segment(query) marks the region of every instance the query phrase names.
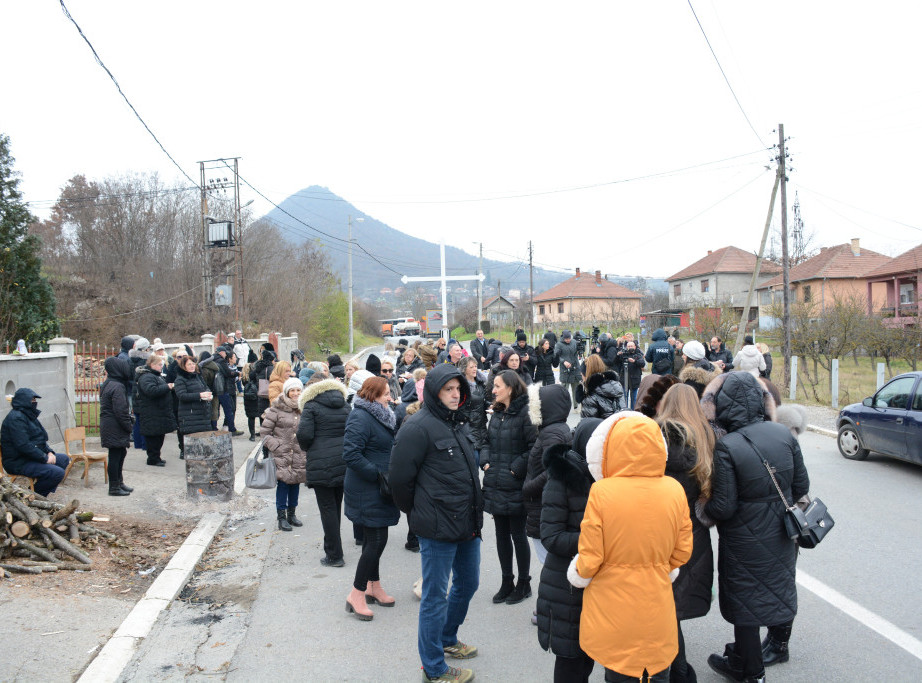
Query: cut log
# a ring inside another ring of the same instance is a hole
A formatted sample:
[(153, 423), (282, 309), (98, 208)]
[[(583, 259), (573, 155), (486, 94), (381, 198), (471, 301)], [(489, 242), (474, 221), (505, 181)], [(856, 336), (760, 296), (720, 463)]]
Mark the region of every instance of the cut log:
[(55, 523), (67, 517), (76, 511), (79, 506), (79, 501), (75, 499), (68, 504), (57, 510), (51, 517), (51, 522)]
[(31, 543), (25, 540), (19, 540), (19, 547), (26, 550), (36, 557), (49, 562), (58, 562), (57, 557), (52, 552)]
[(79, 529), (76, 514), (73, 513), (67, 517), (69, 539), (72, 543), (76, 543), (80, 541)]
[(30, 507), (31, 507), (48, 511), (54, 511), (64, 506), (59, 503), (55, 503), (50, 501), (46, 501), (34, 500), (29, 503)]
[(21, 564), (24, 566), (47, 567), (53, 567), (59, 570), (88, 571), (92, 571), (93, 567), (92, 566), (74, 562), (40, 562), (27, 560), (23, 560)]
[(27, 523), (23, 521), (14, 521), (10, 526), (10, 530), (13, 534), (15, 536), (19, 538), (23, 538), (29, 535), (31, 531), (31, 529)]
[(228, 431), (191, 433), (184, 437), (184, 450), (187, 486), (187, 494), (190, 498), (201, 499), (215, 499), (224, 501), (232, 499), (234, 494), (234, 477), (232, 437)]
[(78, 561), (84, 564), (91, 564), (91, 559), (81, 551), (68, 541), (64, 539), (51, 529), (41, 528), (40, 531), (56, 548), (66, 553)]
[(79, 512), (76, 516), (79, 522), (88, 522), (93, 521), (94, 513), (90, 512)]
[(7, 504), (16, 517), (24, 521), (31, 527), (39, 525), (42, 519), (37, 513), (26, 504), (19, 500), (14, 496), (7, 495)]
[(115, 535), (87, 524), (80, 523), (78, 526), (79, 530), (89, 534), (98, 535), (110, 541), (114, 541), (118, 539)]
[(38, 567), (31, 567), (14, 564), (0, 564), (0, 568), (1, 568), (12, 573), (35, 574), (39, 574), (43, 573), (43, 569)]

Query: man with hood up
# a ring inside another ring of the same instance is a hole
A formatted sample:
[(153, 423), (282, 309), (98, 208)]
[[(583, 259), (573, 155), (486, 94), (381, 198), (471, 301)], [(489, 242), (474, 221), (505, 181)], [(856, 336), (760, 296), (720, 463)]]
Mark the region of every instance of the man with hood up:
[(652, 373), (660, 375), (672, 374), (674, 366), (674, 348), (668, 343), (666, 334), (664, 329), (658, 328), (652, 333), (652, 342), (648, 348), (645, 357), (646, 362), (650, 364)]
[[(478, 589), (484, 504), (475, 459), (473, 443), (462, 406), (470, 398), (469, 384), (454, 365), (442, 364), (435, 367), (425, 378), (423, 406), (419, 411), (405, 420), (396, 438), (391, 457), (389, 480), (395, 504), (408, 515), (410, 528), (419, 538), (423, 580), (423, 591), (419, 611), (418, 646), (426, 680), (467, 681), (474, 679), (472, 670), (448, 667), (444, 658), (466, 659), (476, 656), (478, 650), (457, 640), (457, 631), (466, 616), (470, 600)], [(452, 591), (447, 595), (450, 578)]]
[(48, 442), (48, 434), (38, 419), (41, 411), (37, 409), (37, 399), (42, 398), (33, 389), (21, 388), (15, 392), (11, 402), (12, 410), (4, 419), (0, 431), (0, 448), (3, 458), (3, 467), (7, 474), (27, 476), (35, 479), (34, 491), (44, 497), (55, 491), (58, 484), (63, 478), (70, 461), (67, 455), (55, 453)]

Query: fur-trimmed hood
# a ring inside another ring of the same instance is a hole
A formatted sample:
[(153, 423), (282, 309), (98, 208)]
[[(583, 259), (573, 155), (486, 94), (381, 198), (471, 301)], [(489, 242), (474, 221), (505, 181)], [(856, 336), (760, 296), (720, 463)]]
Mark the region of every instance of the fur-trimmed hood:
[(765, 421), (777, 421), (775, 401), (764, 385), (747, 372), (736, 371), (721, 374), (710, 382), (705, 389), (701, 399), (701, 406), (705, 416), (715, 429), (719, 438), (725, 433), (734, 431), (754, 422)]
[(601, 373), (596, 373), (590, 376), (586, 381), (587, 395), (595, 392), (606, 383), (609, 382), (620, 383), (619, 376), (614, 372), (610, 370), (607, 370)]
[(648, 387), (639, 406), (639, 411), (648, 417), (655, 418), (657, 413), (658, 405), (669, 388), (675, 384), (679, 383), (679, 379), (673, 375), (651, 375), (658, 378)]
[(791, 432), (795, 437), (799, 437), (807, 429), (807, 416), (806, 409), (802, 406), (794, 404), (777, 405), (776, 414), (777, 422), (784, 425), (789, 428)]
[(348, 394), (348, 390), (342, 382), (334, 379), (328, 379), (305, 386), (299, 398), (298, 404), (300, 409), (303, 410), (305, 403), (314, 399), (321, 394), (328, 391), (335, 391), (342, 394), (344, 401)]
[(641, 413), (634, 411), (621, 411), (605, 419), (592, 433), (586, 446), (586, 457), (589, 471), (596, 481), (609, 476), (664, 476), (667, 457), (667, 446), (659, 426), (652, 420)]
[(533, 384), (528, 386), (528, 413), (531, 423), (538, 427), (545, 427), (552, 424), (566, 422), (571, 409), (571, 401), (569, 393), (564, 385), (555, 383), (550, 385)]
[(695, 365), (687, 365), (679, 372), (679, 380), (693, 387), (698, 393), (699, 397), (702, 397), (705, 389), (713, 380), (723, 375), (722, 371), (718, 369), (710, 371)]
[(549, 447), (543, 454), (543, 462), (549, 479), (561, 481), (569, 488), (587, 494), (593, 482), (593, 478), (588, 469), (588, 464), (583, 456), (572, 450), (565, 444), (556, 444)]

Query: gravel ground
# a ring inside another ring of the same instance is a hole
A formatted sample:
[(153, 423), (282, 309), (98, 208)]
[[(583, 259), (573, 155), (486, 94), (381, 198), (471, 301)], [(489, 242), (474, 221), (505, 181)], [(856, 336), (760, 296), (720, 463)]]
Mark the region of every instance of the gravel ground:
[(808, 420), (808, 424), (830, 430), (836, 431), (836, 419), (839, 411), (830, 407), (800, 404), (807, 411)]

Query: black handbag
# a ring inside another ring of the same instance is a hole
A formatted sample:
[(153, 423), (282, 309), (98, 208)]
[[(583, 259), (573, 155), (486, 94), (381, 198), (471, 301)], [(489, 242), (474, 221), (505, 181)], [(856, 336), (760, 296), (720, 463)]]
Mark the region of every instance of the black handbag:
[(789, 505), (780, 487), (768, 462), (762, 457), (763, 464), (768, 472), (783, 503), (786, 510), (784, 518), (785, 529), (789, 537), (797, 542), (800, 547), (808, 549), (816, 547), (835, 524), (825, 504), (818, 498), (808, 501), (805, 508), (801, 509), (798, 505)]

